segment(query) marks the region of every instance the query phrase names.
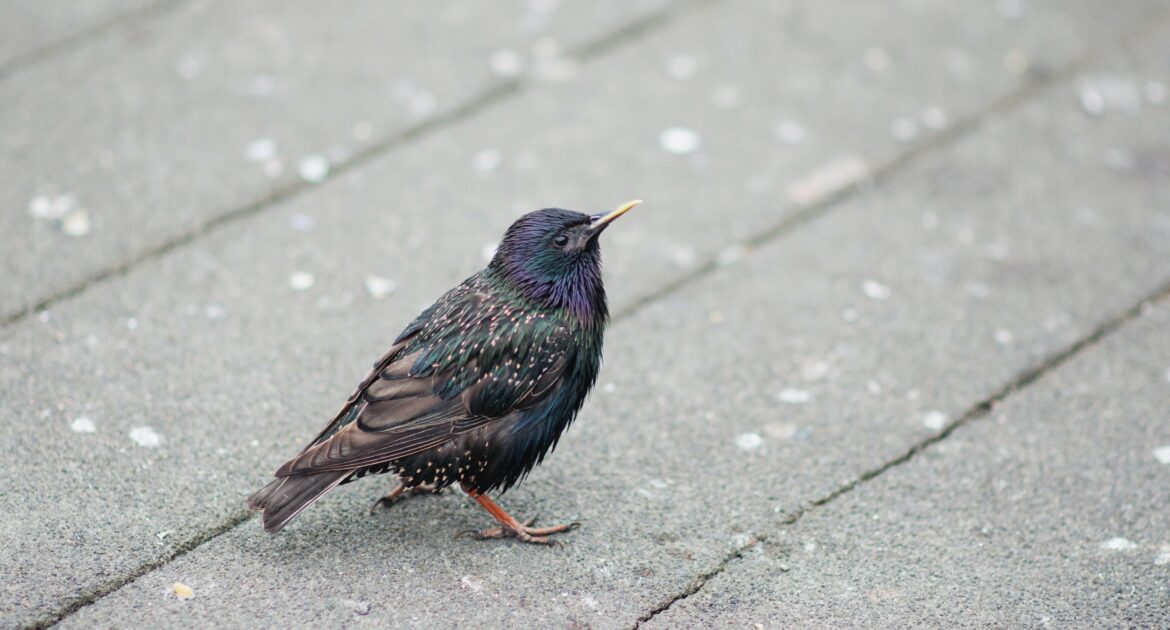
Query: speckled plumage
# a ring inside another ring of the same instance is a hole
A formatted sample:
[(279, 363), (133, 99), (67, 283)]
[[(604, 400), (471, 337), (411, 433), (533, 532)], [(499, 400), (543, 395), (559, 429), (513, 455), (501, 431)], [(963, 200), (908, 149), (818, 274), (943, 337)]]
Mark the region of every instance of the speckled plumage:
[(440, 488), (458, 482), (473, 496), (506, 490), (524, 478), (552, 449), (581, 408), (597, 377), (608, 314), (600, 270), (598, 236), (612, 218), (547, 208), (524, 216), (510, 227), (489, 266), (444, 295), (409, 324), (355, 390), (341, 410), (302, 453), (277, 469), (275, 480), (250, 498), (250, 507), (264, 512), (264, 528), (275, 532), (330, 488), (372, 474), (396, 472), (406, 489), (424, 485)]

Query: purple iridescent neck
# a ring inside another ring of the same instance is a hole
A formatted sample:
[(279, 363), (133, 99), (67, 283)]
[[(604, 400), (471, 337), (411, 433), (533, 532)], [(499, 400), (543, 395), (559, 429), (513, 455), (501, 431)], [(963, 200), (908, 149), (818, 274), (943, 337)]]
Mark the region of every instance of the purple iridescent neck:
[(607, 299), (602, 281), (599, 252), (594, 247), (594, 251), (583, 253), (580, 261), (566, 269), (558, 269), (554, 275), (541, 268), (537, 261), (509, 255), (497, 256), (486, 270), (491, 279), (504, 284), (515, 291), (519, 297), (546, 308), (571, 312), (585, 325), (602, 324), (608, 319)]

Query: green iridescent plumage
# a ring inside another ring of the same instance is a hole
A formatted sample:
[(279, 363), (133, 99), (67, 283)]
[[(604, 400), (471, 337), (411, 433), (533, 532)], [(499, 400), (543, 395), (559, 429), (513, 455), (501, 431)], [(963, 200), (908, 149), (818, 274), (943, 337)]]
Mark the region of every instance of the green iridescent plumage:
[(249, 499), (250, 507), (264, 512), (264, 528), (275, 532), (330, 488), (374, 473), (395, 472), (405, 487), (441, 488), (457, 482), (473, 496), (509, 489), (543, 459), (575, 417), (597, 377), (601, 356), (603, 331), (608, 315), (600, 271), (598, 236), (610, 221), (633, 205), (606, 215), (589, 215), (551, 208), (527, 214), (510, 227), (490, 265), (441, 297), (406, 328), (352, 394), (341, 410), (302, 453), (276, 471), (277, 479)]

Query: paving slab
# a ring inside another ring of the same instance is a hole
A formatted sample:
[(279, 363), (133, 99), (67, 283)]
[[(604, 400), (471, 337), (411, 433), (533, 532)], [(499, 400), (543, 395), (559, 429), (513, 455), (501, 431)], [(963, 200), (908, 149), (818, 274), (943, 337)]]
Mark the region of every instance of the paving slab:
[(736, 627), (957, 627), (1160, 628), (1170, 626), (1170, 512), (1167, 508), (1170, 469), (1170, 301), (1164, 300), (1134, 321), (980, 417), (918, 455), (770, 536), (689, 597), (644, 625), (649, 628)]
[[(455, 496), (414, 501), (372, 518), (363, 511), (382, 484), (354, 484), (323, 500), (278, 537), (248, 525), (234, 529), (74, 614), (66, 624), (118, 625), (128, 617), (156, 625), (235, 624), (267, 620), (277, 609), (287, 623), (349, 622), (411, 626), (454, 623), (627, 625), (811, 501), (939, 431), (950, 419), (1170, 281), (1167, 194), (1160, 171), (1164, 146), (1147, 130), (1166, 125), (1167, 108), (1143, 105), (1138, 112), (1084, 112), (1079, 81), (1005, 117), (992, 117), (977, 134), (780, 240), (746, 252), (709, 276), (622, 319), (611, 332), (600, 390), (555, 456), (503, 502), (518, 513), (587, 522), (558, 550), (452, 541), (452, 532), (485, 523), (477, 509)], [(7, 486), (38, 489), (5, 498), (4, 514), (23, 516), (4, 546), (20, 580), (38, 588), (10, 593), (14, 617), (25, 619), (175, 549), (237, 514), (239, 501), (312, 432), (402, 323), (473, 262), (454, 252), (479, 244), (460, 230), (448, 239), (433, 224), (469, 229), (419, 200), (436, 213), (426, 221), (404, 214), (387, 219), (379, 238), (351, 230), (345, 255), (331, 254), (332, 220), (305, 234), (300, 200), (274, 210), (253, 228), (215, 234), (58, 306), (43, 319), (12, 326), (3, 342), (2, 390), (17, 403), (13, 424), (44, 423), (41, 433), (6, 432), (4, 448), (22, 453), (20, 477), (4, 479)], [(1151, 48), (1100, 71), (1129, 85), (1162, 79), (1164, 51)], [(400, 289), (382, 302), (370, 299), (359, 282), (385, 260)], [(87, 501), (49, 523), (35, 517), (43, 504), (67, 502), (88, 488)], [(318, 203), (346, 209), (348, 178), (323, 188)], [(288, 274), (311, 268), (315, 285), (299, 293), (288, 286)], [(167, 591), (176, 580), (195, 588), (196, 599), (179, 602)], [(610, 267), (608, 279), (615, 287), (645, 279)], [(80, 415), (94, 423), (93, 434), (71, 430)], [(660, 219), (640, 208), (628, 227)], [(698, 193), (708, 182), (697, 178), (676, 183)], [(607, 240), (607, 261), (629, 250)]]
[[(0, 303), (8, 317), (218, 219), (297, 186), (303, 160), (322, 155), (336, 169), (405, 128), (454, 109), (504, 81), (492, 73), (492, 56), (512, 51), (540, 77), (573, 78), (575, 65), (556, 61), (557, 49), (570, 51), (664, 5), (648, 0), (621, 10), (566, 4), (533, 33), (532, 11), (519, 4), (481, 16), (461, 4), (443, 9), (366, 4), (325, 20), (311, 5), (215, 7), (195, 4), (126, 36), (0, 84), (6, 180), (0, 204), (19, 210), (36, 202), (52, 215), (63, 195), (89, 215), (71, 228), (18, 211), (0, 217), (7, 282)], [(1090, 2), (1029, 4), (1022, 14), (934, 2), (858, 7), (841, 3), (716, 3), (606, 63), (512, 108), (528, 125), (472, 126), (432, 152), (414, 145), (384, 186), (367, 186), (366, 193), (386, 203), (405, 203), (402, 182), (426, 181), (428, 200), (439, 194), (461, 214), (496, 207), (493, 224), (503, 224), (520, 208), (558, 198), (563, 205), (593, 205), (597, 194), (574, 198), (562, 182), (584, 180), (580, 190), (625, 195), (635, 188), (673, 207), (722, 207), (727, 187), (750, 191), (730, 220), (712, 212), (699, 218), (704, 235), (716, 228), (743, 236), (784, 216), (789, 199), (816, 199), (825, 177), (851, 179), (961, 118), (985, 107), (1041, 71), (1061, 65), (1162, 7), (1153, 1), (1106, 8)], [(649, 236), (632, 234), (675, 270), (700, 264), (711, 245), (656, 226)], [(675, 151), (698, 139), (696, 152), (680, 156), (649, 150), (671, 128)], [(698, 175), (710, 181), (703, 195), (682, 194), (675, 182)], [(498, 176), (471, 187), (477, 173), (452, 171), (476, 164)], [(906, 33), (929, 55), (906, 48)], [(597, 159), (596, 139), (605, 138), (603, 159)], [(81, 238), (62, 233), (80, 228)]]
[(199, 229), (211, 221), (260, 203), (307, 180), (316, 181), (390, 138), (470, 104), (513, 80), (514, 75), (556, 55), (586, 46), (668, 6), (665, 0), (608, 1), (591, 4), (512, 1), (485, 5), (463, 2), (420, 3), (366, 1), (327, 11), (313, 2), (186, 3), (159, 18), (137, 23), (7, 77), (0, 85), (0, 171), (6, 184), (0, 195), (0, 268), (9, 280), (0, 291), (0, 316), (6, 318)]
[(11, 0), (0, 7), (0, 77), (16, 69), (11, 67), (36, 56), (47, 49), (81, 43), (75, 39), (90, 30), (115, 23), (122, 19), (141, 14), (145, 10), (161, 8), (173, 3), (166, 0), (104, 0), (66, 5), (34, 0)]

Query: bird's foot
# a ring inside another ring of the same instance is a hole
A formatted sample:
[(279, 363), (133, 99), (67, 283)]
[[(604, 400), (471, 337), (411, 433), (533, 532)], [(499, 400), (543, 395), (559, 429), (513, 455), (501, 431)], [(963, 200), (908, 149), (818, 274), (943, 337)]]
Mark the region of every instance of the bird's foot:
[(549, 538), (549, 535), (570, 531), (581, 526), (578, 522), (540, 528), (529, 527), (535, 522), (536, 516), (522, 523), (516, 522), (514, 526), (506, 525), (480, 530), (467, 530), (459, 533), (456, 537), (471, 536), (478, 540), (482, 540), (506, 538), (515, 538), (523, 542), (532, 544), (559, 545), (559, 542)]
[(428, 484), (416, 486), (408, 488), (401, 483), (388, 493), (377, 500), (370, 506), (369, 513), (372, 514), (382, 508), (388, 508), (401, 501), (415, 495), (424, 494), (441, 494), (443, 490)]

